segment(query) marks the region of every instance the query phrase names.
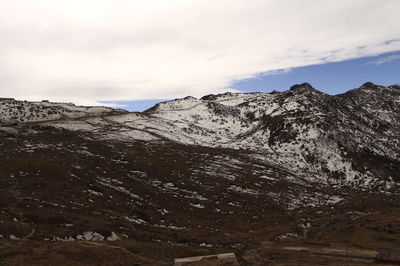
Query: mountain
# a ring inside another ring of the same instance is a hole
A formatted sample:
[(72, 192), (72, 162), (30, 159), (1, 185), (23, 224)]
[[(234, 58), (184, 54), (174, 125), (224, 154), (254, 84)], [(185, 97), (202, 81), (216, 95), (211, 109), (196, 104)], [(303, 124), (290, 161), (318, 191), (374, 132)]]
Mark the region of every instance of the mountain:
[[(367, 248), (390, 247), (400, 244), (399, 202), (400, 156), (400, 85), (386, 87), (369, 83), (340, 95), (327, 95), (305, 83), (292, 86), (289, 91), (266, 93), (229, 93), (205, 96), (199, 99), (188, 97), (160, 103), (141, 114), (103, 107), (83, 107), (61, 103), (19, 101), (0, 98), (0, 148), (2, 156), (0, 163), (0, 238), (9, 243), (13, 239), (27, 239), (60, 256), (60, 263), (73, 264), (61, 250), (67, 246), (76, 257), (82, 249), (82, 240), (95, 240), (104, 243), (117, 240), (119, 246), (134, 254), (124, 254), (121, 263), (153, 263), (168, 262), (172, 257), (211, 253), (218, 251), (234, 251), (244, 256), (267, 240), (278, 244), (285, 240), (300, 241), (305, 229), (310, 231), (306, 240), (332, 245), (347, 242)], [(41, 257), (37, 254), (18, 256), (21, 260)], [(108, 263), (97, 258), (88, 258), (87, 263)], [(9, 261), (17, 257), (10, 254)], [(361, 234), (363, 238), (351, 237)]]
[(277, 165), (300, 176), (304, 176), (309, 181), (315, 181), (331, 184), (347, 185), (360, 188), (379, 187), (386, 189), (398, 182), (400, 139), (399, 131), (400, 119), (399, 100), (400, 90), (398, 86), (385, 87), (367, 83), (359, 88), (340, 95), (332, 96), (317, 91), (308, 84), (295, 85), (288, 91), (281, 93), (262, 93), (209, 95), (199, 99), (191, 97), (161, 103), (143, 113), (130, 113), (99, 118), (90, 118), (77, 121), (57, 121), (46, 124), (52, 126), (95, 133), (98, 139), (158, 141), (162, 140), (189, 145), (225, 148), (244, 151), (252, 157), (261, 157), (262, 161)]
[(40, 102), (17, 101), (13, 98), (0, 98), (0, 123), (4, 124), (11, 123), (21, 123), (38, 122), (55, 120), (66, 119), (70, 119), (84, 117), (97, 116), (109, 114), (123, 113), (127, 112), (125, 110), (108, 108), (109, 107), (94, 107), (76, 106), (71, 103), (55, 103), (44, 100)]

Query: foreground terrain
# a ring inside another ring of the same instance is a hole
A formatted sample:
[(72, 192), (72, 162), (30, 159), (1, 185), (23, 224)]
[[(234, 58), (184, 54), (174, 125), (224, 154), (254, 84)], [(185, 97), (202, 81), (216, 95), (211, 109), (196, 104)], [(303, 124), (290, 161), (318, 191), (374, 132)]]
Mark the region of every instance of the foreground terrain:
[[(359, 88), (342, 95), (330, 96), (313, 89), (309, 84), (295, 85), (287, 92), (209, 95), (199, 99), (190, 97), (162, 103), (143, 113), (131, 113), (107, 108), (77, 107), (70, 104), (0, 100), (0, 263), (15, 265), (94, 265), (172, 264), (174, 258), (230, 252), (234, 252), (242, 265), (372, 265), (380, 262), (371, 258), (383, 249), (394, 250), (400, 246), (400, 205), (399, 199), (400, 163), (400, 86), (385, 87), (367, 83)], [(346, 250), (346, 257), (321, 255), (321, 249)], [(362, 250), (371, 255), (367, 258), (352, 258), (353, 250)]]

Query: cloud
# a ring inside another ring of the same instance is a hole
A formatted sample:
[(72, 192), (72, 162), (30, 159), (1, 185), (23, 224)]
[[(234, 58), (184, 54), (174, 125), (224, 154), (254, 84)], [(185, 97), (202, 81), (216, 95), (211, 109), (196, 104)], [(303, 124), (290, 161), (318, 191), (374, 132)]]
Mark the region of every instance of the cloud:
[(103, 106), (114, 108), (121, 108), (123, 109), (127, 107), (127, 105), (126, 104), (122, 104), (110, 102), (101, 102), (99, 103)]
[(394, 55), (389, 55), (378, 59), (374, 61), (369, 62), (366, 64), (372, 64), (379, 65), (391, 62), (397, 60), (399, 60), (400, 58), (400, 54), (396, 54)]
[(197, 96), (224, 91), (234, 81), (255, 77), (261, 73), (272, 73), (276, 70), (337, 61), (400, 50), (400, 32), (398, 14), (400, 4), (398, 0), (339, 0), (335, 1), (327, 0), (268, 0), (221, 0), (217, 1), (205, 0), (67, 0), (54, 1), (48, 0), (0, 0), (0, 33), (2, 37), (0, 44), (0, 95), (26, 99), (45, 99), (75, 102), (79, 104), (93, 104), (100, 101), (107, 101), (174, 98), (188, 95)]

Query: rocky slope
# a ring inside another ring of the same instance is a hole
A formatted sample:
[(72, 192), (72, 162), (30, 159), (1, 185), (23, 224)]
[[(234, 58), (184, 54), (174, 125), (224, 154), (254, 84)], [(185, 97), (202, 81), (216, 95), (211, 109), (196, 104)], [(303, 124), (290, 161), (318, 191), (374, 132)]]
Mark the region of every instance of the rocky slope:
[[(10, 100), (0, 100), (0, 210), (0, 237), (8, 241), (26, 239), (40, 243), (87, 240), (107, 242), (112, 240), (144, 241), (163, 249), (168, 246), (165, 260), (158, 258), (157, 262), (169, 260), (172, 253), (179, 256), (220, 251), (242, 251), (265, 240), (276, 242), (301, 238), (305, 229), (310, 230), (309, 241), (321, 241), (328, 238), (331, 243), (345, 241), (341, 234), (361, 234), (366, 237), (351, 239), (355, 244), (373, 248), (400, 244), (400, 224), (395, 216), (380, 217), (380, 213), (399, 213), (398, 199), (400, 175), (400, 86), (387, 87), (366, 83), (359, 88), (340, 95), (330, 96), (313, 89), (309, 84), (296, 85), (286, 92), (208, 95), (200, 99), (189, 97), (161, 103), (143, 113), (126, 113), (105, 108), (76, 107), (68, 104), (23, 102)], [(136, 252), (144, 256), (135, 257), (134, 261), (154, 263), (155, 255), (135, 247)], [(184, 247), (188, 248), (185, 254), (176, 251)], [(364, 226), (372, 220), (373, 226)]]
[(12, 98), (0, 98), (0, 124), (15, 123), (24, 123), (46, 121), (52, 120), (69, 119), (84, 117), (95, 116), (119, 113), (124, 113), (127, 111), (118, 109), (117, 110), (106, 107), (96, 107), (76, 106), (71, 103), (56, 103), (45, 100), (40, 102), (19, 101)]
[(367, 83), (359, 88), (340, 95), (332, 96), (324, 94), (314, 89), (308, 84), (295, 85), (288, 92), (264, 93), (208, 95), (198, 100), (192, 97), (161, 103), (143, 113), (131, 113), (114, 116), (99, 117), (76, 121), (59, 121), (47, 124), (69, 129), (91, 132), (101, 139), (158, 141), (165, 140), (183, 144), (244, 150), (252, 157), (258, 157), (271, 164), (275, 164), (309, 180), (317, 180), (324, 183), (354, 186), (362, 188), (378, 187), (387, 189), (399, 181), (400, 137), (400, 86), (385, 87)]

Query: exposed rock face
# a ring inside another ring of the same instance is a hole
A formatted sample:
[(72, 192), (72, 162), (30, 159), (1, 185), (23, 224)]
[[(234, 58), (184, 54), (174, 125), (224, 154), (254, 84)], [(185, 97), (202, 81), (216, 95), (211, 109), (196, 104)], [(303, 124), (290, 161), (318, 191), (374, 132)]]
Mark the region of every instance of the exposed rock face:
[(105, 239), (108, 241), (116, 241), (121, 240), (119, 236), (113, 232), (111, 232), (110, 236), (109, 236)]

